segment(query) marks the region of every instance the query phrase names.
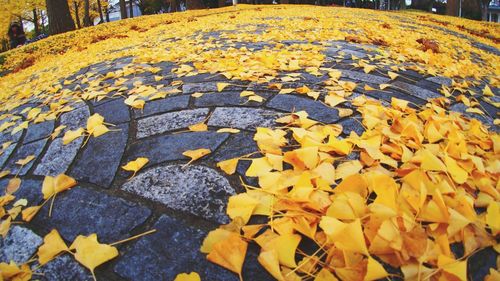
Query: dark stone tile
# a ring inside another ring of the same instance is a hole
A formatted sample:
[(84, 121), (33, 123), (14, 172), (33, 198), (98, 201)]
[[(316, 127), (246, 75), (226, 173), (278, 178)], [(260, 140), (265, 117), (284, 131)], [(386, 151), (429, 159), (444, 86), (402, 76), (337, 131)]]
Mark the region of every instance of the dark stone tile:
[(64, 133), (65, 132), (69, 130), (75, 130), (81, 127), (85, 128), (86, 127), (86, 123), (89, 117), (90, 117), (90, 113), (88, 107), (84, 106), (69, 112), (62, 114), (60, 118), (60, 125), (63, 125), (68, 126), (64, 129)]
[(497, 268), (497, 263), (498, 253), (491, 247), (489, 247), (484, 249), (477, 252), (468, 258), (468, 262), (467, 271), (471, 281), (482, 281), (487, 274), (489, 274), (489, 268)]
[(367, 96), (372, 97), (375, 99), (380, 100), (387, 101), (385, 102), (391, 103), (391, 101), (392, 97), (400, 99), (406, 100), (417, 105), (424, 105), (426, 102), (426, 100), (414, 96), (403, 92), (392, 89), (387, 88), (386, 90), (380, 91), (379, 90), (365, 91), (364, 92)]
[(4, 238), (0, 237), (0, 262), (11, 263), (9, 262), (13, 261), (17, 264), (22, 264), (28, 261), (31, 256), (36, 253), (37, 248), (43, 243), (43, 239), (31, 230), (17, 225), (12, 225), (6, 237)]
[(328, 107), (320, 102), (307, 98), (300, 97), (293, 95), (278, 95), (273, 98), (266, 106), (271, 108), (290, 112), (295, 111), (306, 111), (309, 115), (309, 117), (318, 121), (325, 123), (334, 123), (339, 119), (338, 112), (336, 109)]
[(94, 108), (95, 113), (97, 113), (103, 116), (106, 123), (117, 124), (130, 121), (129, 111), (129, 107), (125, 104), (123, 99), (117, 99), (101, 105)]
[(439, 97), (442, 97), (442, 95), (436, 92), (430, 91), (414, 85), (399, 81), (393, 81), (395, 82), (391, 83), (393, 86), (397, 87), (396, 89), (402, 90), (409, 94), (419, 98), (422, 99), (426, 100)]
[(361, 123), (362, 118), (361, 117), (357, 118), (353, 118), (351, 117), (338, 122), (343, 126), (343, 132), (345, 135), (349, 135), (353, 130), (356, 134), (361, 135), (363, 134), (365, 130), (362, 124)]
[(68, 280), (75, 281), (88, 281), (93, 280), (92, 276), (89, 270), (85, 268), (76, 261), (71, 255), (67, 254), (62, 254), (42, 267), (36, 272), (41, 274), (40, 276), (36, 275), (38, 280), (49, 281), (64, 281)]
[(47, 176), (57, 176), (58, 174), (65, 173), (68, 169), (75, 158), (82, 145), (84, 138), (82, 137), (78, 138), (67, 144), (63, 144), (62, 136), (53, 140), (50, 144), (44, 155), (41, 159), (36, 168), (34, 174), (38, 175)]
[[(43, 195), (41, 191), (42, 189), (42, 181), (40, 180), (25, 179), (21, 179), (21, 187), (13, 194), (16, 196), (16, 200), (23, 198), (28, 200), (28, 206), (36, 205), (43, 200)], [(0, 182), (0, 186), (4, 187), (8, 185), (9, 179), (2, 179)], [(1, 194), (3, 195), (5, 194), (2, 190)]]
[[(131, 280), (174, 280), (176, 275), (185, 272), (189, 273), (193, 271), (198, 272), (202, 280), (234, 281), (239, 280), (237, 276), (221, 267), (211, 263), (207, 260), (204, 254), (199, 251), (203, 240), (208, 232), (189, 225), (183, 221), (163, 215), (153, 227), (158, 231), (153, 234), (142, 238), (132, 247), (130, 251), (126, 252), (121, 259), (115, 266), (114, 271), (122, 277)], [(245, 280), (263, 280), (261, 281), (273, 280), (256, 261), (256, 250), (249, 248), (243, 271)]]
[(131, 145), (128, 151), (129, 155), (128, 160), (133, 160), (139, 157), (147, 157), (149, 161), (148, 165), (152, 165), (167, 161), (186, 159), (189, 159), (181, 154), (187, 150), (192, 150), (200, 148), (207, 148), (214, 152), (228, 137), (229, 133), (219, 133), (207, 131), (208, 132), (194, 132), (160, 136), (142, 140), (136, 142)]
[(2, 167), (5, 163), (16, 147), (16, 145), (18, 144), (14, 143), (12, 144), (4, 150), (3, 151), (1, 155), (0, 153), (0, 167)]
[[(11, 173), (14, 174), (25, 175), (32, 166), (42, 151), (48, 139), (43, 139), (38, 141), (23, 145), (17, 149), (11, 157), (6, 166), (7, 169), (11, 170)], [(22, 167), (22, 170), (20, 165), (14, 163), (29, 156), (34, 154), (35, 159), (31, 161), (27, 164)]]
[(91, 137), (85, 147), (83, 152), (80, 157), (69, 174), (79, 181), (94, 183), (103, 187), (108, 188), (112, 181), (119, 166), (121, 158), (127, 144), (128, 130), (128, 124), (123, 124), (112, 128), (120, 131), (111, 131), (97, 138)]
[(53, 132), (54, 126), (54, 121), (46, 121), (41, 123), (35, 124), (30, 124), (30, 125), (27, 130), (23, 143), (26, 143), (41, 139), (47, 137)]
[[(257, 102), (253, 101), (248, 102), (248, 97), (240, 97), (240, 92), (223, 92), (215, 93), (207, 93), (199, 98), (194, 99), (195, 106), (202, 107), (220, 106), (237, 105), (254, 106), (258, 106), (262, 104), (261, 102)], [(255, 93), (264, 98), (264, 102), (270, 97), (270, 93)]]
[(185, 83), (201, 83), (206, 82), (223, 81), (227, 81), (227, 78), (221, 74), (205, 73), (201, 73), (203, 74), (199, 74), (191, 76), (186, 76), (179, 78)]
[(243, 155), (258, 151), (257, 145), (253, 139), (254, 134), (246, 132), (242, 132), (235, 134), (231, 135), (229, 139), (222, 145), (212, 157), (217, 162), (237, 157), (243, 156)]
[(138, 117), (143, 117), (170, 111), (178, 110), (186, 108), (189, 104), (189, 100), (190, 96), (186, 95), (182, 95), (180, 96), (168, 97), (168, 98), (157, 100), (147, 102), (143, 110), (134, 110), (135, 116)]
[[(367, 74), (362, 71), (345, 70), (341, 70), (341, 77), (347, 78), (358, 82), (372, 83), (381, 84), (387, 83), (391, 80), (389, 78), (371, 74)], [(352, 68), (352, 66), (349, 67)]]
[(439, 89), (441, 89), (441, 85), (437, 84), (436, 83), (426, 79), (425, 79), (418, 81), (415, 85), (422, 88), (435, 92), (439, 93)]
[(96, 232), (100, 242), (109, 243), (114, 242), (129, 237), (131, 230), (144, 223), (152, 212), (147, 208), (131, 202), (83, 187), (77, 186), (56, 196), (52, 211), (52, 216), (48, 218), (48, 213), (50, 204), (46, 204), (31, 223), (48, 232), (55, 227), (67, 241), (73, 241), (76, 236), (81, 235), (89, 235)]

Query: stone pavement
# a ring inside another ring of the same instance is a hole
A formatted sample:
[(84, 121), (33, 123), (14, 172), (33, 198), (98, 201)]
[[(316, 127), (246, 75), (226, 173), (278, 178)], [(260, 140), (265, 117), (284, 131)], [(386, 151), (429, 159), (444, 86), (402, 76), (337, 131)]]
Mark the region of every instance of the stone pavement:
[[(292, 94), (282, 95), (261, 85), (244, 81), (227, 80), (224, 76), (203, 74), (187, 77), (177, 77), (169, 71), (175, 66), (166, 62), (152, 66), (160, 67), (164, 77), (162, 81), (155, 81), (151, 72), (127, 78), (152, 86), (182, 80), (179, 93), (169, 95), (163, 99), (147, 102), (143, 110), (135, 110), (128, 107), (122, 97), (111, 96), (100, 101), (84, 101), (74, 104), (75, 110), (64, 114), (55, 121), (40, 123), (14, 135), (4, 134), (0, 136), (0, 143), (10, 140), (17, 143), (0, 156), (0, 167), (19, 174), (23, 181), (15, 196), (26, 198), (31, 206), (42, 202), (40, 187), (44, 176), (65, 173), (78, 180), (78, 186), (58, 196), (55, 202), (52, 217), (48, 218), (48, 203), (30, 224), (13, 226), (6, 239), (0, 240), (0, 261), (24, 262), (35, 253), (43, 238), (52, 229), (56, 227), (66, 241), (71, 241), (79, 234), (97, 233), (101, 242), (109, 243), (152, 229), (158, 232), (119, 246), (120, 256), (96, 270), (98, 280), (173, 280), (178, 273), (196, 271), (205, 280), (238, 280), (237, 276), (222, 268), (208, 262), (199, 249), (206, 234), (223, 223), (229, 222), (225, 209), (229, 196), (244, 191), (239, 178), (251, 184), (252, 180), (243, 176), (249, 161), (240, 161), (236, 175), (227, 176), (215, 166), (217, 162), (258, 151), (253, 137), (256, 127), (273, 127), (275, 119), (285, 113), (306, 110), (311, 118), (320, 122), (342, 124), (344, 137), (352, 131), (361, 134), (364, 130), (357, 114), (341, 118), (338, 110), (304, 95)], [(326, 49), (327, 61), (326, 66), (342, 70), (342, 80), (369, 85), (378, 89), (379, 84), (388, 83), (397, 87), (381, 91), (365, 91), (359, 87), (349, 99), (364, 94), (372, 98), (390, 102), (391, 97), (407, 100), (415, 107), (426, 104), (426, 99), (442, 96), (438, 91), (442, 84), (449, 84), (450, 80), (443, 77), (429, 77), (410, 70), (402, 72), (395, 81), (377, 72), (367, 74), (351, 66), (348, 59), (334, 64), (333, 59), (337, 55), (364, 57), (376, 51), (366, 46), (335, 41), (341, 48)], [(66, 130), (84, 127), (89, 116), (95, 113), (101, 114), (107, 123), (116, 124), (112, 131), (96, 138), (91, 138), (84, 146), (82, 137), (64, 146), (61, 136), (52, 140), (47, 138), (57, 126), (66, 125)], [(62, 255), (43, 268), (40, 280), (91, 280), (91, 274), (67, 255)], [(482, 280), (488, 268), (495, 265), (497, 255), (492, 249), (476, 253), (469, 261), (469, 269), (474, 271), (473, 280)], [(251, 246), (243, 271), (245, 280), (273, 280), (257, 262), (258, 249)], [(71, 77), (75, 78), (89, 71), (105, 74), (126, 65), (135, 65), (131, 58), (126, 57), (115, 61), (103, 62), (84, 69)], [(451, 109), (479, 119), (494, 130), (498, 130), (490, 116), (496, 116), (497, 108), (482, 100), (481, 104), (490, 117), (467, 112), (462, 103), (451, 104)], [(328, 76), (316, 77), (304, 72), (298, 81), (285, 83), (282, 88), (294, 88), (298, 85), (306, 85), (325, 94), (320, 85)], [(119, 168), (137, 157), (148, 157), (149, 163), (133, 179), (128, 180), (130, 174)], [(185, 150), (207, 147), (213, 152), (183, 169), (188, 158), (182, 155)], [(242, 90), (250, 90), (265, 98), (262, 102), (249, 101), (239, 95)], [(190, 132), (187, 127), (205, 120), (210, 129), (204, 132)], [(29, 155), (35, 155), (36, 159), (21, 169), (14, 162)], [(238, 134), (216, 133), (217, 129), (229, 127), (240, 129)], [(217, 91), (217, 82), (231, 83), (221, 92)], [(354, 108), (348, 101), (338, 108)], [(190, 95), (196, 92), (205, 93), (199, 99)], [(451, 245), (454, 251), (461, 252), (459, 245)], [(262, 48), (251, 43), (247, 47)], [(3, 179), (1, 185), (5, 186), (8, 179)]]

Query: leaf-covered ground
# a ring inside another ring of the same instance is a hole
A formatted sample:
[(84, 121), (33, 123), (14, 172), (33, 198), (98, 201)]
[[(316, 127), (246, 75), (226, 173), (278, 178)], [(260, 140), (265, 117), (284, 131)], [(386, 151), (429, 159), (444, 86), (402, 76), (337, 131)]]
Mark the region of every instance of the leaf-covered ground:
[(499, 76), (499, 25), (408, 11), (392, 13), (342, 8), (303, 6), (242, 6), (145, 17), (102, 25), (52, 37), (4, 54), (0, 82), (0, 146), (1, 185), (6, 189), (0, 200), (0, 270), (3, 280), (90, 280), (238, 280), (374, 280), (387, 278), (397, 280), (498, 280), (498, 240), (500, 232), (500, 138), (498, 134)]

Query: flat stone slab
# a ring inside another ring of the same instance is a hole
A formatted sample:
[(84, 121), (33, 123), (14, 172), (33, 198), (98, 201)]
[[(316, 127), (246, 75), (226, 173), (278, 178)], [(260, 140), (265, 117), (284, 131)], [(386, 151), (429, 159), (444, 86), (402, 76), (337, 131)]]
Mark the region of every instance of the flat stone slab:
[(177, 96), (156, 100), (147, 102), (145, 105), (143, 110), (135, 110), (134, 112), (136, 117), (144, 117), (166, 112), (183, 109), (189, 105), (190, 96), (186, 95)]
[(52, 141), (48, 149), (39, 163), (34, 172), (37, 175), (48, 176), (55, 176), (62, 173), (66, 172), (76, 156), (83, 142), (84, 138), (81, 137), (74, 140), (70, 143), (65, 145), (63, 143), (62, 138), (57, 138)]
[(65, 132), (69, 130), (75, 130), (81, 127), (85, 129), (87, 121), (90, 116), (90, 112), (87, 106), (83, 106), (81, 107), (76, 109), (72, 111), (62, 114), (60, 118), (60, 125), (65, 125), (66, 127), (63, 132)]
[(426, 80), (433, 82), (440, 85), (451, 86), (452, 84), (452, 79), (446, 77), (438, 76), (434, 76), (426, 78)]
[(182, 85), (182, 92), (185, 94), (189, 94), (197, 92), (217, 92), (217, 84), (213, 82), (208, 82), (203, 83), (187, 83)]
[(254, 134), (242, 131), (242, 132), (236, 134), (232, 134), (228, 140), (221, 146), (213, 156), (213, 159), (217, 162), (242, 156), (246, 154), (252, 153), (258, 151), (258, 148), (256, 143), (253, 139)]
[[(391, 84), (403, 90), (407, 93), (424, 100), (429, 99), (440, 97), (443, 97), (439, 93), (433, 92), (420, 87), (403, 82), (399, 81), (395, 81)], [(395, 89), (399, 91), (401, 90), (397, 89)]]
[(57, 257), (36, 271), (38, 273), (43, 274), (39, 278), (37, 275), (37, 280), (55, 281), (53, 280), (63, 281), (67, 280), (76, 281), (86, 281), (93, 280), (92, 276), (89, 270), (83, 267), (72, 257), (68, 254), (64, 254)]
[(149, 161), (148, 165), (152, 165), (167, 161), (186, 159), (189, 159), (181, 154), (185, 151), (203, 148), (207, 148), (214, 152), (228, 137), (229, 133), (219, 133), (209, 131), (205, 132), (191, 132), (168, 135), (160, 136), (138, 141), (130, 145), (129, 150), (129, 157), (127, 161), (134, 160), (138, 157), (147, 157)]
[(358, 135), (361, 136), (364, 132), (365, 130), (361, 122), (362, 118), (360, 116), (359, 119), (349, 118), (345, 119), (340, 122), (339, 122), (343, 127), (343, 133), (347, 135), (348, 135), (352, 132), (354, 132)]
[(217, 107), (213, 112), (207, 124), (210, 126), (225, 127), (235, 128), (242, 129), (254, 129), (257, 127), (271, 127), (274, 123), (275, 118), (280, 114), (274, 111), (261, 109), (240, 107)]
[(100, 242), (111, 243), (130, 236), (130, 231), (136, 227), (144, 223), (152, 212), (147, 208), (120, 198), (112, 196), (86, 188), (77, 186), (57, 196), (54, 203), (51, 217), (48, 217), (49, 204), (46, 204), (37, 215), (32, 222), (48, 232), (55, 227), (63, 237), (69, 241), (73, 241), (76, 236), (97, 233)]
[(27, 130), (26, 134), (24, 138), (23, 143), (27, 143), (44, 138), (48, 137), (53, 131), (54, 127), (54, 121), (46, 121), (41, 123), (35, 124), (30, 124)]
[(119, 130), (109, 132), (99, 137), (91, 137), (84, 149), (82, 153), (69, 174), (79, 181), (87, 182), (99, 185), (103, 187), (108, 188), (112, 181), (119, 166), (122, 155), (124, 153), (127, 142), (128, 134), (128, 124), (122, 124), (113, 128)]
[(98, 106), (94, 107), (94, 111), (99, 114), (103, 116), (106, 123), (118, 124), (130, 121), (129, 107), (124, 103), (124, 99), (116, 99)]
[[(29, 179), (21, 178), (21, 184), (18, 190), (13, 194), (16, 196), (16, 200), (19, 199), (26, 199), (28, 202), (28, 206), (38, 205), (43, 199), (43, 195), (41, 191), (42, 187), (42, 181), (40, 180)], [(2, 179), (0, 182), (0, 186), (3, 187), (7, 186), (9, 179)], [(0, 194), (5, 195), (4, 190)]]
[(235, 193), (227, 179), (213, 169), (199, 165), (188, 165), (184, 169), (182, 165), (166, 165), (148, 170), (140, 174), (124, 184), (121, 189), (161, 203), (172, 209), (189, 213), (206, 219), (215, 221), (219, 223), (227, 223), (228, 219), (225, 213), (225, 207), (229, 197)]
[[(253, 106), (258, 106), (262, 104), (262, 103), (266, 101), (260, 102), (251, 101), (249, 102), (247, 97), (240, 97), (240, 92), (223, 92), (217, 93), (207, 93), (200, 97), (194, 99), (195, 106), (201, 107), (224, 106), (238, 105)], [(271, 95), (268, 93), (255, 93), (260, 96), (266, 99)]]
[[(38, 141), (23, 145), (17, 149), (11, 157), (6, 166), (11, 172), (13, 174), (25, 175), (32, 166), (36, 160), (36, 159), (40, 154), (45, 146), (47, 139), (43, 139)], [(21, 169), (21, 165), (15, 164), (18, 160), (24, 159), (32, 154), (36, 158), (25, 165)]]
[(296, 95), (281, 94), (274, 97), (267, 105), (268, 107), (289, 112), (306, 111), (311, 118), (324, 123), (333, 123), (339, 120), (338, 110), (327, 106), (317, 101), (315, 101), (309, 98), (296, 96)]
[(36, 252), (39, 246), (43, 243), (43, 239), (32, 231), (30, 229), (15, 225), (10, 228), (10, 229), (5, 239), (0, 238), (0, 262), (4, 262), (8, 263), (12, 260), (17, 264), (21, 264), (27, 262), (32, 255)]
[(206, 117), (209, 111), (207, 108), (199, 108), (201, 109), (182, 110), (184, 111), (171, 112), (153, 116), (138, 120), (137, 129), (137, 138), (144, 138), (150, 136), (159, 134), (170, 131), (179, 129), (186, 128), (191, 125), (202, 122)]
[(234, 281), (238, 280), (237, 276), (221, 267), (207, 261), (205, 255), (199, 250), (207, 232), (196, 228), (178, 219), (163, 215), (153, 227), (158, 231), (142, 238), (127, 252), (123, 255), (114, 268), (114, 271), (122, 277), (131, 280), (155, 281), (158, 280), (174, 280), (177, 274), (182, 273), (197, 272), (203, 280)]
[(2, 167), (8, 159), (10, 155), (11, 155), (14, 150), (16, 146), (16, 143), (13, 143), (3, 151), (0, 155), (0, 167)]
[(363, 72), (359, 71), (345, 70), (341, 70), (341, 77), (349, 78), (349, 79), (363, 82), (367, 83), (371, 83), (382, 84), (390, 82), (390, 79), (388, 78), (370, 74), (367, 74)]

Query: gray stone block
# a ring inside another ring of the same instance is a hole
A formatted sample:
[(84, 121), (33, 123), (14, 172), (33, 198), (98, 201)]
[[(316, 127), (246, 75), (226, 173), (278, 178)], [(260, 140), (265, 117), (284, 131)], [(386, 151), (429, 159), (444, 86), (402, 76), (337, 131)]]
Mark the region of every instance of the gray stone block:
[(123, 99), (118, 99), (105, 103), (94, 108), (95, 113), (97, 113), (103, 116), (106, 123), (117, 124), (130, 121), (129, 107), (125, 104)]
[(27, 262), (32, 255), (36, 252), (39, 246), (43, 243), (43, 239), (39, 236), (29, 229), (19, 226), (15, 225), (11, 227), (5, 239), (0, 238), (0, 262), (4, 262), (8, 263), (12, 260), (17, 264), (21, 264)]
[(257, 127), (270, 127), (274, 124), (274, 120), (279, 116), (279, 113), (271, 110), (257, 109), (253, 108), (237, 107), (220, 107), (215, 109), (209, 120), (207, 124), (210, 126), (224, 127), (228, 127), (242, 129), (254, 129)]
[(267, 108), (268, 107), (289, 112), (306, 111), (309, 115), (309, 117), (318, 121), (325, 123), (333, 123), (339, 120), (338, 111), (335, 109), (327, 106), (318, 101), (315, 101), (309, 98), (296, 96), (297, 95), (277, 95), (267, 104)]
[(176, 96), (147, 102), (143, 110), (135, 110), (135, 117), (144, 117), (165, 112), (183, 109), (187, 107), (189, 103), (189, 95), (182, 95), (180, 96)]
[[(23, 145), (16, 150), (8, 162), (6, 168), (10, 170), (12, 174), (25, 175), (32, 166), (42, 151), (48, 139), (43, 139), (38, 141)], [(32, 154), (36, 158), (25, 165), (21, 167), (22, 166), (14, 163), (18, 161), (24, 159)]]
[(57, 138), (52, 141), (48, 149), (38, 165), (37, 166), (34, 173), (38, 175), (48, 176), (46, 175), (54, 176), (66, 172), (76, 156), (83, 142), (84, 138), (81, 137), (74, 140), (70, 143), (65, 145), (63, 143), (62, 138)]
[(44, 138), (48, 137), (53, 131), (54, 127), (54, 121), (46, 121), (41, 123), (35, 124), (30, 124), (27, 130), (26, 134), (24, 138), (23, 143), (27, 143)]
[(179, 129), (186, 128), (191, 125), (202, 122), (206, 117), (209, 111), (207, 108), (202, 108), (198, 109), (184, 110), (181, 111), (165, 113), (160, 115), (156, 115), (148, 117), (138, 120), (137, 129), (137, 138), (143, 138), (163, 133), (170, 131)]

